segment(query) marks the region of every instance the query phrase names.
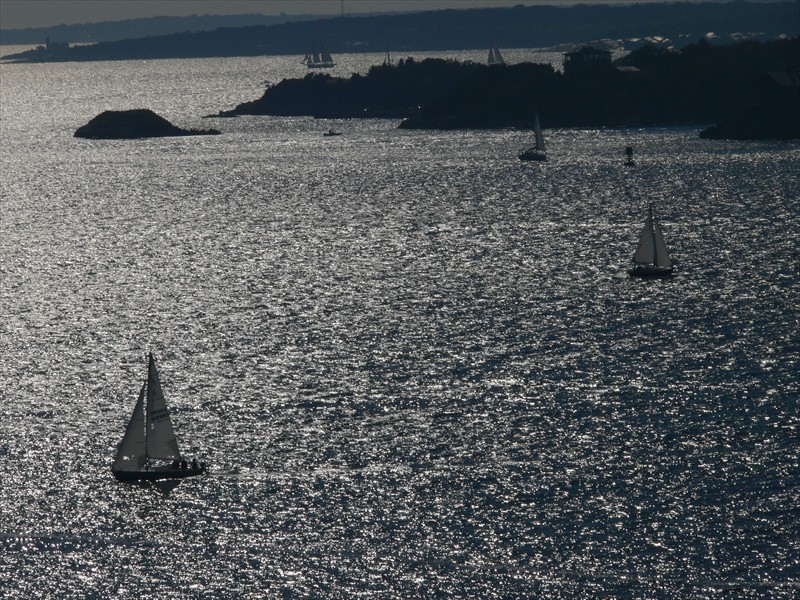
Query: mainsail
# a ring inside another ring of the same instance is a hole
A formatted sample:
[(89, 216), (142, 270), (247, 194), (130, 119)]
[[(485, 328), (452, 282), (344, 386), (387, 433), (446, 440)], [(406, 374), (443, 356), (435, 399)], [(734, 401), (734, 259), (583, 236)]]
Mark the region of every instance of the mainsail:
[(168, 460), (173, 460), (181, 458), (177, 442), (159, 379), (153, 356), (150, 354), (149, 359), (147, 389), (147, 422), (146, 445), (148, 458), (154, 458)]
[(139, 470), (146, 464), (146, 450), (144, 416), (144, 401), (147, 385), (144, 382), (132, 415), (122, 440), (119, 444), (112, 468), (116, 470)]
[(644, 227), (641, 232), (639, 244), (633, 258), (634, 263), (641, 265), (646, 265), (653, 266), (664, 269), (668, 269), (672, 268), (672, 262), (669, 256), (663, 237), (660, 225), (653, 215), (652, 206), (650, 206)]
[(519, 154), (518, 156), (520, 160), (531, 161), (546, 161), (546, 156), (545, 145), (538, 114), (538, 110), (535, 109), (534, 121), (535, 145)]
[[(206, 473), (205, 463), (182, 460), (156, 367), (154, 358), (151, 353), (149, 357), (147, 378), (142, 387), (135, 407), (122, 440), (119, 445), (112, 466), (112, 471), (117, 480), (122, 482), (155, 481), (167, 479), (180, 479), (197, 476)], [(169, 464), (158, 463), (167, 460)]]
[(489, 50), (488, 57), (488, 64), (491, 65), (501, 64), (505, 64), (505, 61), (498, 48), (493, 48)]

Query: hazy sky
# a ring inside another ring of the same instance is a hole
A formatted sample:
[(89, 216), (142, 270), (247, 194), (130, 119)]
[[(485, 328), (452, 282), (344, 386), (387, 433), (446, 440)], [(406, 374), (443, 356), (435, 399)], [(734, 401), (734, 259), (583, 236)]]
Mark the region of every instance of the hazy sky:
[[(203, 15), (208, 14), (227, 15), (249, 13), (276, 15), (281, 13), (292, 14), (324, 14), (339, 15), (342, 9), (342, 0), (0, 0), (0, 28), (10, 29), (121, 20), (141, 17)], [(344, 11), (351, 14), (375, 12), (433, 10), (452, 8), (474, 8), (479, 7), (525, 5), (573, 5), (580, 0), (344, 0)], [(665, 0), (602, 0), (604, 4), (629, 4), (635, 2)], [(586, 4), (600, 0), (581, 0)]]

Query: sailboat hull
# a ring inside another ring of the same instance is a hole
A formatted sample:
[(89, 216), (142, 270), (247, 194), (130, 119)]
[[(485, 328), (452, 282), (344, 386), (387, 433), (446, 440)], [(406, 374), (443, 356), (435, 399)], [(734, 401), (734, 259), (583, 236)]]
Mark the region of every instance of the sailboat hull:
[(518, 155), (519, 159), (525, 161), (546, 161), (546, 154), (536, 150), (531, 149), (521, 153)]
[(672, 267), (667, 268), (647, 267), (642, 268), (635, 268), (628, 271), (629, 275), (633, 277), (652, 278), (667, 277), (672, 275), (673, 271)]
[(139, 470), (133, 471), (111, 470), (115, 477), (120, 482), (153, 481), (175, 479), (180, 479), (202, 475), (206, 473), (206, 468), (197, 468), (153, 470)]

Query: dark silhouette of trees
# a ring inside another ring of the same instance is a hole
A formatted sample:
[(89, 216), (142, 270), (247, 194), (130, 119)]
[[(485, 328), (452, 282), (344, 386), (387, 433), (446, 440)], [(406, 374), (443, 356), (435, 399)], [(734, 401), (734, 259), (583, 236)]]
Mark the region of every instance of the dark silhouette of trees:
[(312, 73), (301, 79), (287, 80), (267, 89), (261, 99), (243, 104), (218, 116), (249, 114), (298, 115), (341, 118), (368, 117), (406, 118), (400, 127), (449, 129), (466, 128), (532, 127), (536, 110), (544, 127), (581, 127), (710, 123), (730, 116), (747, 107), (769, 106), (774, 113), (771, 132), (782, 121), (790, 125), (792, 116), (784, 114), (797, 94), (797, 86), (778, 85), (767, 73), (777, 71), (793, 73), (795, 84), (800, 63), (800, 38), (767, 42), (746, 42), (730, 45), (712, 45), (706, 39), (675, 52), (646, 45), (613, 65), (599, 64), (597, 69), (585, 68), (562, 74), (549, 65), (526, 63), (508, 66), (490, 66), (436, 59), (399, 61), (397, 65), (374, 66), (367, 74), (343, 79)]
[(607, 69), (603, 66), (594, 72), (584, 70), (576, 74), (562, 74), (522, 65), (496, 70), (489, 80), (482, 70), (424, 109), (421, 115), (409, 119), (403, 126), (424, 128), (530, 126), (536, 108), (545, 127), (644, 125), (662, 125), (712, 122), (730, 115), (742, 107), (762, 104), (777, 93), (776, 86), (766, 84), (766, 74), (771, 71), (796, 71), (800, 66), (800, 38), (765, 43), (747, 42), (730, 45), (712, 45), (705, 40), (676, 52), (648, 46), (638, 49), (617, 63), (617, 67), (635, 67), (636, 70)]
[(218, 116), (254, 115), (313, 116), (319, 118), (366, 118), (370, 117), (401, 118), (417, 113), (422, 106), (442, 96), (457, 83), (466, 79), (479, 69), (479, 65), (439, 59), (428, 59), (420, 61), (409, 58), (398, 61), (396, 66), (384, 65), (373, 66), (366, 75), (353, 74), (349, 79), (334, 78), (327, 74), (311, 73), (300, 79), (284, 80), (272, 87), (268, 88), (260, 99), (241, 104), (231, 111), (222, 111)]
[[(35, 61), (75, 61), (304, 54), (312, 43), (325, 42), (330, 52), (404, 52), (487, 48), (494, 45), (507, 48), (547, 47), (565, 43), (583, 44), (602, 39), (620, 40), (658, 36), (671, 40), (670, 45), (679, 46), (712, 30), (728, 41), (740, 31), (760, 32), (761, 39), (772, 39), (782, 34), (800, 35), (796, 1), (770, 2), (741, 2), (675, 2), (631, 4), (626, 6), (594, 5), (513, 7), (433, 11), (404, 14), (333, 18), (246, 27), (222, 27), (207, 31), (197, 31), (198, 23), (188, 22), (183, 32), (156, 36), (155, 22), (150, 36), (71, 47), (62, 53), (54, 54), (32, 51), (19, 54), (16, 59)], [(84, 41), (85, 29), (72, 29), (78, 37), (68, 38), (69, 30), (52, 30), (53, 39), (65, 42)]]

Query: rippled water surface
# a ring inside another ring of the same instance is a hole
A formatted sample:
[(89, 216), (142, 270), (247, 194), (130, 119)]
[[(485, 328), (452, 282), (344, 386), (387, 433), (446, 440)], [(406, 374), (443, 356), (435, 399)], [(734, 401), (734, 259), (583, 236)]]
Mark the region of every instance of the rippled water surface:
[[(0, 184), (0, 487), (0, 589), (5, 597), (558, 597), (796, 597), (800, 590), (798, 487), (798, 230), (800, 147), (795, 144), (711, 142), (698, 139), (698, 129), (546, 130), (550, 158), (546, 164), (520, 164), (515, 154), (530, 142), (529, 131), (419, 132), (396, 130), (397, 121), (331, 121), (260, 117), (216, 121), (199, 118), (259, 96), (263, 81), (298, 75), (294, 59), (272, 64), (263, 58), (48, 65), (3, 65)], [(183, 451), (208, 461), (214, 473), (167, 490), (116, 484), (108, 468), (146, 370), (144, 354), (154, 351)], [(221, 136), (134, 141), (77, 141), (71, 133), (104, 109), (150, 107), (180, 126), (219, 128)], [(678, 273), (668, 281), (631, 281), (625, 273), (649, 202), (660, 217)], [(636, 148), (638, 166), (623, 167), (625, 145)], [(344, 133), (338, 139), (321, 137), (332, 126)]]

